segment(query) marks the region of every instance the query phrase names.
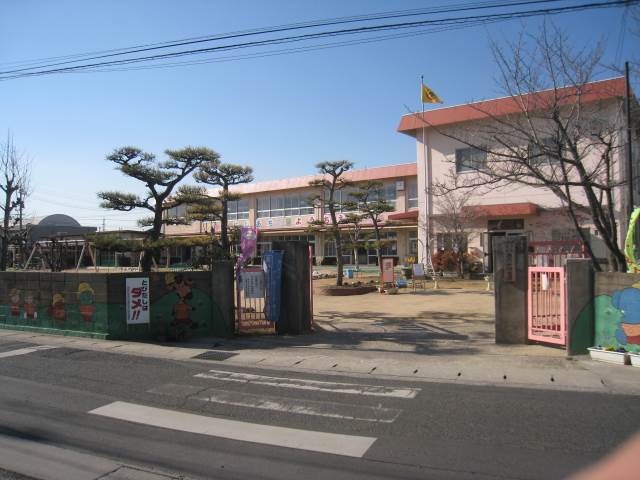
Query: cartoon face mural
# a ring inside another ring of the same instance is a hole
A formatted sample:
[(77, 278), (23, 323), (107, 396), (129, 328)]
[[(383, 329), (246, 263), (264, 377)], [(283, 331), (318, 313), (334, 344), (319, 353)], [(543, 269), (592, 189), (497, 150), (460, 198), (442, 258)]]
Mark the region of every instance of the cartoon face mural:
[(24, 297), (24, 319), (37, 319), (38, 314), (33, 292), (29, 291), (26, 291)]
[(619, 310), (622, 314), (619, 326), (615, 333), (617, 341), (621, 344), (631, 344), (640, 345), (640, 283), (636, 283), (630, 288), (626, 288), (620, 291), (615, 292), (612, 297), (612, 303), (613, 307)]
[(165, 282), (168, 289), (175, 292), (178, 298), (177, 302), (173, 305), (173, 312), (174, 320), (171, 324), (193, 328), (197, 328), (197, 324), (193, 323), (191, 319), (191, 311), (195, 309), (187, 302), (193, 298), (192, 290), (193, 284), (192, 280), (186, 278), (181, 274), (175, 275), (171, 273), (165, 275)]
[(77, 294), (79, 305), (79, 311), (83, 321), (88, 323), (93, 320), (93, 316), (97, 308), (93, 305), (95, 293), (93, 289), (90, 284), (85, 282), (81, 282), (78, 286)]
[(17, 317), (20, 313), (20, 296), (21, 292), (20, 289), (12, 288), (9, 294), (10, 306), (10, 310), (11, 316)]
[(53, 295), (51, 305), (48, 310), (49, 315), (57, 321), (62, 322), (66, 320), (65, 300), (63, 294), (58, 293)]

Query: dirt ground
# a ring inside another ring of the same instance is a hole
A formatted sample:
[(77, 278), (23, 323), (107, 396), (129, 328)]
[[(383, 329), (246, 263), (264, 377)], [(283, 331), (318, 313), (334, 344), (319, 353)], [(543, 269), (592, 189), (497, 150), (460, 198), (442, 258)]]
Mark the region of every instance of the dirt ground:
[(449, 355), (474, 353), (499, 354), (517, 351), (527, 355), (556, 355), (546, 347), (531, 345), (504, 346), (495, 344), (494, 292), (485, 290), (488, 284), (484, 281), (444, 280), (439, 282), (439, 288), (434, 290), (432, 282), (427, 282), (426, 288), (414, 291), (410, 288), (399, 289), (398, 295), (388, 295), (375, 292), (356, 296), (322, 296), (322, 286), (335, 284), (335, 279), (314, 280), (314, 319), (318, 326), (327, 333), (332, 333), (341, 337), (344, 343), (366, 350), (380, 350)]

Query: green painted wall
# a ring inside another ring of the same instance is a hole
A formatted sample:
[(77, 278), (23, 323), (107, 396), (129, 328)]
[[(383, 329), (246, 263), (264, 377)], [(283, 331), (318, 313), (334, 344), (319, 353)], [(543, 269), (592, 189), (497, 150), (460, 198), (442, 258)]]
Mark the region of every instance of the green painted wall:
[[(113, 274), (88, 273), (84, 274), (23, 272), (0, 272), (0, 328), (5, 328), (114, 339), (145, 340), (159, 340), (209, 336), (228, 336), (232, 334), (233, 323), (228, 314), (224, 315), (219, 304), (226, 305), (233, 301), (233, 278), (225, 278), (223, 284), (228, 284), (228, 288), (212, 287), (214, 275), (209, 272), (201, 272), (134, 274), (117, 273)], [(126, 325), (125, 284), (127, 277), (146, 277), (150, 278), (150, 323), (142, 325)]]
[(595, 344), (604, 347), (610, 346), (623, 347), (632, 352), (640, 352), (640, 274), (616, 273), (597, 273), (596, 278), (596, 295), (592, 303), (595, 321)]

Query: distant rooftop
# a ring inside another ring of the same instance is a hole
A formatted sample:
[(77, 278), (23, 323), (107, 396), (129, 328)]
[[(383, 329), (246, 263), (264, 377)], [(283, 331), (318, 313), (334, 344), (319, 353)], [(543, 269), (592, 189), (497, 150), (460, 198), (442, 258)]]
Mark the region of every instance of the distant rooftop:
[[(344, 174), (344, 178), (353, 182), (359, 182), (371, 180), (381, 180), (400, 177), (417, 176), (417, 163), (409, 163), (368, 168), (350, 170)], [(295, 189), (305, 188), (309, 186), (309, 182), (320, 177), (320, 175), (309, 175), (305, 176), (276, 180), (256, 182), (232, 187), (231, 192), (239, 194), (246, 194)]]

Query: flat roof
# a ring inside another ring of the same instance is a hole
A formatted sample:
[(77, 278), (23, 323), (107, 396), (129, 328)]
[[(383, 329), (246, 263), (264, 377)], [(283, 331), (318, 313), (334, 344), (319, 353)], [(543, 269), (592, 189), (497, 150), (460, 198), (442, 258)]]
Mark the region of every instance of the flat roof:
[(540, 110), (553, 104), (569, 105), (575, 102), (575, 97), (579, 92), (582, 102), (592, 102), (625, 96), (626, 86), (624, 76), (610, 79), (587, 83), (578, 91), (576, 87), (565, 87), (534, 92), (517, 96), (510, 96), (446, 107), (440, 107), (421, 112), (408, 114), (403, 116), (398, 127), (398, 132), (413, 136), (415, 131), (425, 128), (443, 126), (458, 123), (489, 118), (527, 111)]
[[(417, 176), (417, 163), (413, 162), (409, 163), (351, 170), (344, 173), (344, 178), (352, 182), (359, 182), (371, 180), (382, 180), (391, 178)], [(244, 195), (256, 193), (307, 188), (310, 181), (320, 178), (320, 175), (312, 175), (276, 180), (265, 181), (233, 186), (230, 192)]]

